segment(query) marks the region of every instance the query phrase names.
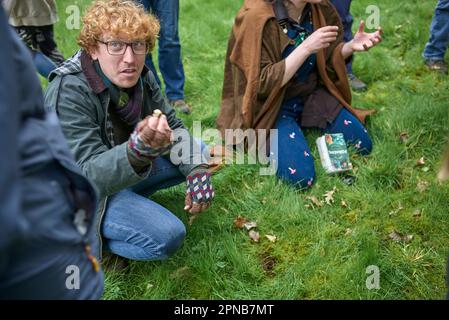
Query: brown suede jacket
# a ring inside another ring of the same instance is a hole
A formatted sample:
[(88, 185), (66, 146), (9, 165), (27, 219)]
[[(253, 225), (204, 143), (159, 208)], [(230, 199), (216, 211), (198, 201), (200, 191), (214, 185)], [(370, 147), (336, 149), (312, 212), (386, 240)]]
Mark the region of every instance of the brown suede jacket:
[[(282, 57), (282, 53), (290, 42), (290, 38), (284, 34), (276, 20), (272, 5), (262, 0), (246, 0), (237, 14), (228, 45), (226, 57), (221, 109), (216, 123), (223, 135), (225, 129), (269, 129), (273, 127), (289, 84), (281, 86), (285, 70), (285, 61)], [(344, 44), (342, 33), (343, 29), (339, 16), (332, 4), (328, 0), (324, 0), (318, 4), (311, 4), (313, 26), (314, 30), (329, 25), (336, 25), (340, 27), (337, 39), (330, 47), (320, 50), (317, 55), (318, 82), (332, 98), (364, 122), (366, 116), (375, 111), (351, 108), (351, 93), (346, 71), (345, 60), (341, 54), (341, 49)], [(326, 104), (319, 105), (320, 99), (316, 99), (316, 108), (303, 113), (302, 125), (322, 127), (323, 119), (330, 119), (333, 115), (326, 115)]]

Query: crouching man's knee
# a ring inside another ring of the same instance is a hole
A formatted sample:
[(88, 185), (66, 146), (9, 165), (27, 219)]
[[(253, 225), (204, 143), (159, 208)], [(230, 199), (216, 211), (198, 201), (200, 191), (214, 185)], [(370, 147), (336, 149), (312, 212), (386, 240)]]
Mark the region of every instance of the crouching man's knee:
[(163, 260), (168, 258), (174, 254), (181, 246), (184, 240), (186, 234), (186, 230), (184, 224), (179, 220), (175, 221), (160, 228), (160, 234), (156, 235), (157, 240), (153, 242), (148, 243), (148, 245), (143, 248), (146, 254), (146, 258), (140, 260), (145, 260), (149, 261), (154, 260)]

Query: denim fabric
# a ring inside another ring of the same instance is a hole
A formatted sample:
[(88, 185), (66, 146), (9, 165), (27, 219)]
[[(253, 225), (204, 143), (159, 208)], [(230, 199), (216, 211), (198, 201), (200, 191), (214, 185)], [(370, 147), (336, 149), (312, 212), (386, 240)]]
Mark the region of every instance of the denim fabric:
[(166, 159), (159, 157), (154, 162), (153, 168), (149, 177), (133, 187), (121, 191), (109, 198), (107, 207), (102, 225), (102, 234), (104, 239), (105, 249), (123, 257), (135, 260), (159, 260), (166, 259), (176, 251), (181, 245), (186, 232), (184, 223), (168, 210), (155, 202), (146, 197), (160, 189), (169, 187), (184, 182), (185, 178), (178, 169)]
[[(184, 86), (185, 78), (181, 53), (181, 48), (178, 31), (179, 11), (179, 0), (137, 0), (144, 5), (146, 9), (156, 15), (160, 21), (161, 27), (158, 42), (158, 62), (159, 68), (165, 83), (165, 94), (169, 100), (173, 100), (184, 99)], [(149, 54), (146, 60), (146, 64), (155, 75), (159, 85), (161, 84), (156, 71), (151, 55)]]
[[(281, 179), (297, 187), (302, 189), (311, 187), (316, 179), (315, 175), (314, 160), (302, 130), (299, 124), (299, 120), (303, 107), (301, 101), (296, 100), (299, 102), (284, 104), (278, 116), (275, 127), (278, 131), (278, 143), (277, 154), (274, 153), (270, 155), (278, 161), (277, 176)], [(327, 133), (343, 133), (345, 140), (349, 145), (353, 145), (361, 155), (366, 155), (370, 153), (372, 149), (372, 142), (365, 128), (357, 118), (345, 109), (342, 109), (335, 120), (323, 131)]]
[(33, 52), (34, 59), (34, 63), (37, 70), (40, 75), (46, 78), (47, 78), (50, 73), (57, 67), (55, 63), (53, 62), (46, 56), (40, 52)]
[(429, 40), (424, 49), (423, 56), (426, 60), (443, 60), (449, 44), (449, 0), (439, 0), (435, 10), (434, 16), (430, 28), (430, 36)]
[[(334, 5), (337, 10), (342, 22), (344, 30), (344, 41), (347, 42), (352, 41), (353, 37), (352, 31), (353, 17), (350, 12), (350, 6), (352, 0), (331, 0), (332, 4)], [(348, 73), (353, 73), (352, 66), (353, 59), (354, 55), (353, 55), (350, 60), (346, 65)]]
[(276, 121), (275, 127), (278, 131), (278, 148), (271, 152), (270, 156), (278, 161), (276, 174), (279, 178), (300, 188), (308, 188), (314, 183), (315, 179), (314, 159), (305, 138), (302, 130), (299, 125), (299, 117), (303, 109), (303, 104), (297, 98), (295, 103), (292, 98), (283, 105)]
[[(155, 192), (187, 181), (185, 177), (166, 157), (158, 157), (153, 162), (152, 168), (148, 178), (127, 189), (121, 191), (109, 198), (107, 207), (102, 225), (102, 234), (106, 250), (130, 259), (147, 261), (165, 259), (172, 255), (181, 245), (186, 233), (185, 227), (181, 220), (165, 208), (147, 197)], [(207, 154), (206, 145), (201, 141), (197, 140), (201, 145), (201, 150), (205, 158)]]

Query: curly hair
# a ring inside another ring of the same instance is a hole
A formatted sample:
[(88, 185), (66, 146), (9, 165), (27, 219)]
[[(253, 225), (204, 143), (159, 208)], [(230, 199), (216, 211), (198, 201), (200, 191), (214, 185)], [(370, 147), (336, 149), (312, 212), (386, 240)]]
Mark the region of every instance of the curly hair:
[(110, 33), (113, 37), (124, 36), (130, 40), (144, 39), (147, 42), (149, 51), (153, 49), (160, 30), (160, 25), (158, 20), (154, 15), (147, 13), (142, 5), (132, 0), (97, 0), (88, 8), (83, 17), (83, 27), (77, 39), (78, 45), (90, 53), (97, 45), (97, 40), (105, 33)]

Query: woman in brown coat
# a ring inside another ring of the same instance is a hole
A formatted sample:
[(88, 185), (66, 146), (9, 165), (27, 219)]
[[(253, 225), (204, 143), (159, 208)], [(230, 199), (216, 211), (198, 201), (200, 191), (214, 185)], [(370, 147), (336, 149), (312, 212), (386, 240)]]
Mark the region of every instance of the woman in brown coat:
[(272, 148), (271, 155), (277, 162), (277, 176), (301, 188), (311, 187), (315, 179), (314, 162), (301, 129), (314, 127), (329, 133), (343, 133), (346, 141), (356, 147), (361, 154), (369, 154), (372, 147), (371, 139), (363, 125), (365, 117), (374, 111), (351, 108), (351, 95), (344, 62), (355, 52), (368, 50), (381, 41), (381, 30), (371, 33), (365, 33), (363, 20), (352, 42), (344, 43), (341, 22), (335, 9), (328, 0), (278, 0), (274, 1), (254, 0), (245, 0), (243, 7), (238, 11), (228, 45), (221, 110), (216, 123), (223, 134), (225, 129), (270, 129), (274, 128), (278, 130), (278, 148)]

